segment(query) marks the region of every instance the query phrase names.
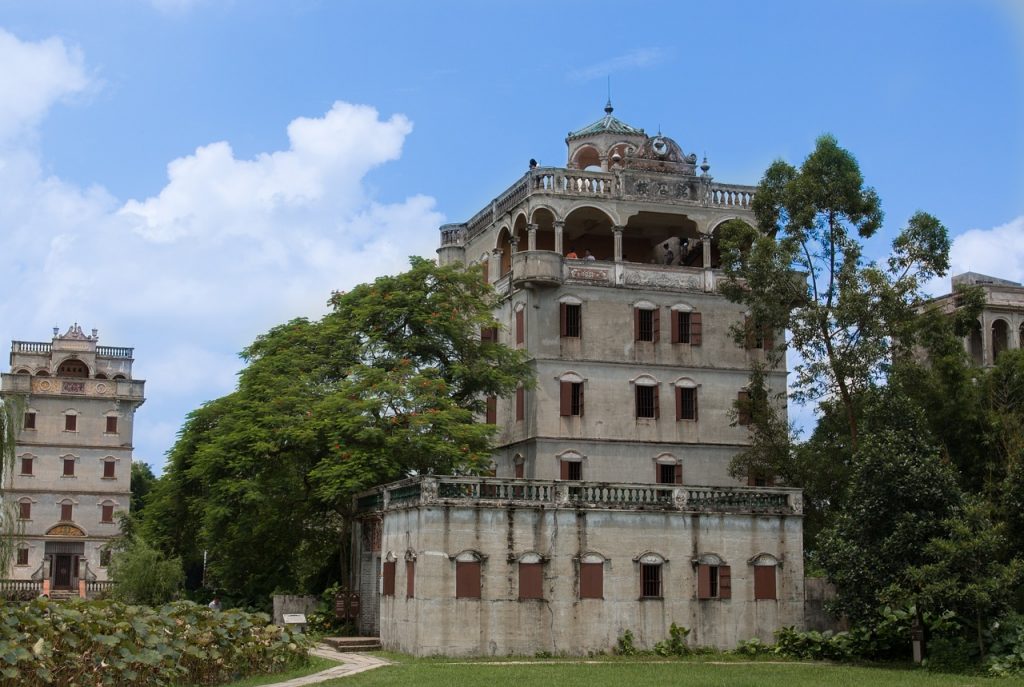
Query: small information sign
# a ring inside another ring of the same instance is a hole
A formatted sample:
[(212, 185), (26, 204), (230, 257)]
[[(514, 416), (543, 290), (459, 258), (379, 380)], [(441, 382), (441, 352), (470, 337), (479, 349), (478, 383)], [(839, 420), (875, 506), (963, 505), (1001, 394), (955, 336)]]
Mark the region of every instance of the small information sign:
[(298, 613), (296, 614), (283, 614), (283, 622), (286, 624), (307, 624), (306, 614)]

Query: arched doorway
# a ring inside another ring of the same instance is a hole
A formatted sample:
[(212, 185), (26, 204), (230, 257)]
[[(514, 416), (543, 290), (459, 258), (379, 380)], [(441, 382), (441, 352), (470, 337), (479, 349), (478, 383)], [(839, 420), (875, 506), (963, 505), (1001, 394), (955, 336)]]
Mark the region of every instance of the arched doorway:
[(999, 354), (1006, 350), (1009, 346), (1009, 325), (1004, 319), (997, 319), (993, 322), (992, 329), (992, 355), (991, 362), (995, 363)]
[(970, 332), (968, 346), (969, 353), (974, 363), (980, 366), (984, 364), (984, 353), (981, 322), (975, 321)]

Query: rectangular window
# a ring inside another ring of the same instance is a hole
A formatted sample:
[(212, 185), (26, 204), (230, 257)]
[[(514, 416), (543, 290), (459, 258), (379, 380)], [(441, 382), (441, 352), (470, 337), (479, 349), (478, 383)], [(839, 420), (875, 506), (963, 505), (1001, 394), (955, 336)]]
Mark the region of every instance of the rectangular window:
[(563, 460), (560, 464), (560, 479), (578, 481), (582, 479), (582, 461), (575, 461)]
[(744, 426), (751, 424), (751, 405), (749, 391), (739, 391), (737, 397), (737, 424)]
[(657, 483), (664, 484), (682, 484), (682, 465), (678, 463), (674, 464), (657, 464)]
[(581, 337), (581, 305), (562, 303), (560, 306), (560, 337), (577, 338)]
[(519, 599), (543, 599), (543, 563), (519, 563)]
[(27, 457), (22, 457), (21, 460), (21, 475), (33, 475), (33, 458)]
[(110, 565), (111, 555), (111, 551), (108, 549), (103, 549), (100, 551), (99, 562), (100, 567), (107, 567)]
[(776, 566), (762, 566), (754, 566), (754, 592), (755, 600), (774, 600), (777, 598), (776, 587)]
[(110, 479), (115, 478), (116, 463), (112, 460), (108, 460), (103, 462), (103, 478)]
[(77, 431), (77, 415), (65, 415), (65, 431)]
[(774, 478), (769, 475), (766, 475), (764, 472), (754, 471), (748, 474), (748, 486), (755, 487), (770, 487), (774, 486)]
[(584, 391), (582, 382), (574, 382), (562, 381), (560, 384), (560, 415), (564, 417), (567, 416), (582, 416), (584, 407)]
[(111, 504), (105, 504), (101, 506), (101, 522), (106, 523), (113, 523), (113, 518), (114, 506)]
[(698, 599), (731, 599), (731, 574), (729, 566), (700, 564), (698, 568)]
[(496, 397), (492, 396), (486, 399), (486, 405), (485, 422), (488, 424), (496, 424), (497, 416), (496, 409), (497, 411), (497, 401)]
[(745, 347), (748, 349), (758, 349), (771, 350), (774, 346), (774, 339), (772, 331), (769, 327), (755, 323), (753, 319), (747, 316), (744, 321), (746, 333)]
[(29, 562), (29, 549), (25, 548), (19, 548), (17, 552), (17, 560), (16, 564), (20, 566), (27, 566)]
[(19, 503), (19, 519), (24, 520), (31, 520), (31, 501), (23, 501)]
[(415, 582), (415, 560), (406, 560), (405, 568), (406, 576), (406, 599), (414, 598)]
[(29, 411), (24, 414), (24, 421), (23, 425), (24, 429), (36, 429), (36, 413), (33, 411)]
[(60, 507), (60, 517), (61, 521), (73, 521), (73, 505), (70, 503), (62, 503)]
[(479, 561), (458, 561), (456, 564), (456, 598), (473, 598), (477, 599), (481, 598), (481, 565)]
[(658, 418), (658, 400), (657, 387), (653, 386), (635, 386), (636, 402), (636, 418)]
[(659, 564), (641, 564), (641, 596), (645, 598), (660, 598), (662, 595), (662, 585), (661, 572), (662, 566)]
[(693, 387), (676, 387), (676, 420), (697, 420), (697, 388)]
[(634, 309), (635, 317), (635, 341), (655, 342), (659, 341), (660, 319), (656, 310), (642, 309)]
[(396, 565), (396, 561), (384, 561), (382, 567), (382, 596), (395, 596), (395, 585)]
[(581, 599), (603, 599), (603, 563), (598, 562), (590, 563), (581, 562), (579, 566), (580, 575), (579, 594)]
[(494, 343), (498, 341), (498, 331), (496, 327), (486, 327), (481, 329), (481, 341)]
[(63, 476), (70, 477), (75, 475), (75, 464), (76, 462), (74, 458), (63, 458)]
[(520, 309), (515, 312), (515, 342), (518, 346), (524, 344), (525, 340), (525, 327), (524, 323), (525, 315), (525, 309)]
[(521, 461), (514, 464), (514, 477), (517, 479), (524, 479), (524, 462)]
[(106, 433), (117, 433), (118, 418), (115, 416), (106, 416)]
[(523, 421), (525, 417), (525, 389), (522, 387), (517, 387), (515, 394), (515, 420), (518, 422)]

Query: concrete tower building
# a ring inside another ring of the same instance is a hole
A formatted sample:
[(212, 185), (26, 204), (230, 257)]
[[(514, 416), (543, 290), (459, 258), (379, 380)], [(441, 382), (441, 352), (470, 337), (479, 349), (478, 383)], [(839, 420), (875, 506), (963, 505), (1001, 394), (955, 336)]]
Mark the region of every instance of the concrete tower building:
[(7, 400), (20, 399), (24, 412), (17, 436), (14, 468), (3, 484), (3, 503), (14, 512), (19, 528), (15, 556), (5, 582), (6, 592), (47, 593), (55, 596), (88, 595), (104, 585), (109, 560), (103, 546), (120, 533), (117, 514), (129, 511), (134, 412), (144, 401), (144, 381), (132, 378), (133, 349), (98, 345), (97, 330), (88, 335), (76, 324), (61, 335), (55, 327), (52, 342), (13, 341), (10, 355), (11, 371), (2, 375), (1, 392)]

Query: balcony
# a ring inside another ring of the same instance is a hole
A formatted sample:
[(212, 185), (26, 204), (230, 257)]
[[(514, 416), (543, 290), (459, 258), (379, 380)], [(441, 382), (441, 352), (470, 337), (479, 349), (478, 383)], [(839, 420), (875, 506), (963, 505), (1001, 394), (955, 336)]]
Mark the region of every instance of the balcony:
[(510, 506), (598, 510), (675, 511), (698, 513), (752, 513), (797, 515), (802, 513), (802, 492), (798, 489), (772, 487), (768, 488), (609, 483), (441, 476), (412, 478), (365, 492), (356, 498), (356, 510), (364, 512), (430, 505), (478, 507), (485, 505), (502, 508)]
[(104, 396), (119, 399), (143, 402), (144, 398), (144, 380), (110, 379), (95, 379), (33, 376), (22, 374), (3, 373), (0, 379), (0, 389), (3, 393), (22, 394), (81, 396), (88, 397)]
[(521, 251), (512, 255), (512, 281), (517, 286), (527, 285), (542, 286), (557, 286), (563, 282), (563, 259), (560, 254), (550, 251)]

